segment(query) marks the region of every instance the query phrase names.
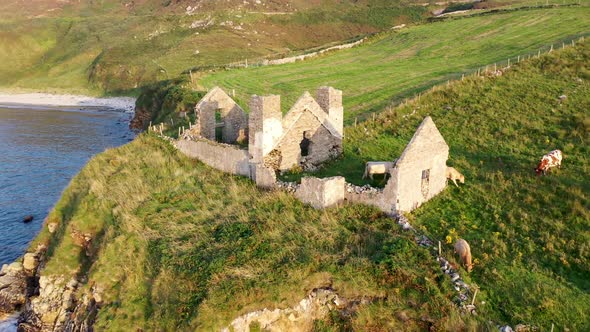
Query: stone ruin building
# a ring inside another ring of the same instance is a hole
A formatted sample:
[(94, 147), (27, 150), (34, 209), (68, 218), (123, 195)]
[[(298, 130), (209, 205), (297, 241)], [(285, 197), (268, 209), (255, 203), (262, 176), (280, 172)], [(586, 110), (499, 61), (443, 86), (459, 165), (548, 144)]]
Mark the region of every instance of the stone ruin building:
[(210, 91), (199, 101), (195, 107), (195, 116), (196, 120), (194, 132), (195, 136), (215, 141), (219, 141), (230, 144), (243, 143), (245, 139), (248, 128), (248, 118), (246, 114), (236, 102), (219, 87), (215, 87)]
[[(299, 167), (310, 171), (324, 162), (342, 154), (343, 120), (342, 91), (329, 87), (319, 87), (316, 98), (305, 92), (284, 116), (281, 110), (280, 96), (253, 96), (250, 102), (250, 115), (246, 114), (222, 89), (215, 87), (195, 107), (196, 122), (175, 144), (184, 153), (222, 171), (252, 178), (260, 188), (277, 188), (276, 172)], [(426, 117), (417, 129), (413, 137), (389, 173), (390, 177), (384, 189), (372, 188), (368, 190), (346, 183), (343, 177), (322, 178), (304, 177), (300, 184), (291, 184), (297, 198), (317, 208), (323, 208), (346, 201), (373, 205), (389, 214), (411, 211), (438, 194), (446, 187), (446, 162), (449, 156), (449, 148), (430, 116)], [(247, 142), (248, 148), (242, 147)]]
[(196, 124), (188, 132), (194, 137), (230, 144), (243, 144), (247, 140), (251, 163), (260, 164), (276, 171), (286, 171), (298, 166), (307, 169), (313, 169), (322, 162), (338, 156), (342, 153), (343, 121), (342, 92), (330, 87), (319, 87), (316, 100), (308, 93), (303, 94), (284, 117), (281, 110), (280, 96), (253, 96), (250, 103), (250, 112), (249, 117), (238, 104), (219, 87), (215, 87), (204, 96), (195, 107)]

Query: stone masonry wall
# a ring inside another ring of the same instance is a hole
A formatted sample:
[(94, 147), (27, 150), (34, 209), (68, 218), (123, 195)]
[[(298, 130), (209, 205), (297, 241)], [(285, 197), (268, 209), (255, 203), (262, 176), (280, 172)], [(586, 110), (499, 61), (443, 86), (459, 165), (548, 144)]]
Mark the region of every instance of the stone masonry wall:
[(345, 177), (337, 176), (335, 177), (325, 178), (305, 177), (301, 180), (301, 184), (295, 194), (296, 198), (303, 202), (311, 205), (317, 209), (325, 208), (345, 201), (344, 200)]
[(343, 126), (343, 115), (342, 92), (341, 90), (338, 90), (331, 87), (320, 87), (317, 92), (316, 101), (324, 111), (328, 114), (331, 123), (333, 127), (340, 135), (340, 137), (344, 137)]
[[(280, 154), (280, 163), (273, 162), (272, 166), (281, 171), (288, 170), (295, 166), (301, 165), (308, 170), (313, 170), (316, 166), (341, 154), (342, 150), (342, 91), (327, 87), (323, 87), (318, 90), (319, 102), (307, 92), (301, 96), (282, 120), (283, 134), (272, 149)], [(303, 156), (302, 144), (305, 139), (308, 144), (307, 156)]]
[(216, 123), (215, 114), (218, 107), (217, 102), (208, 102), (201, 104), (201, 105), (198, 111), (198, 124), (200, 127), (200, 135), (204, 138), (210, 140), (215, 141), (216, 135), (215, 125)]
[(276, 142), (283, 132), (282, 119), (282, 114), (280, 106), (280, 96), (274, 95), (269, 96), (252, 96), (250, 103), (249, 128), (249, 149), (253, 163), (262, 163), (265, 155), (271, 152)]
[(384, 191), (391, 194), (396, 202), (397, 210), (403, 212), (411, 211), (438, 194), (446, 187), (446, 164), (449, 154), (449, 148), (430, 117), (426, 117), (415, 133), (412, 139), (398, 160), (395, 167), (391, 172), (391, 179)]
[(231, 144), (236, 143), (240, 130), (247, 130), (248, 126), (248, 118), (246, 114), (235, 101), (220, 88), (215, 87), (205, 95), (201, 101), (195, 107), (195, 111), (201, 127), (202, 137), (212, 140), (216, 140), (215, 133), (215, 126), (217, 122), (215, 117), (217, 112), (219, 112), (223, 123), (222, 132), (222, 142)]
[(250, 177), (251, 175), (248, 151), (231, 146), (223, 145), (205, 141), (198, 141), (180, 140), (175, 142), (176, 147), (183, 153), (191, 158), (195, 158), (212, 167), (228, 173)]

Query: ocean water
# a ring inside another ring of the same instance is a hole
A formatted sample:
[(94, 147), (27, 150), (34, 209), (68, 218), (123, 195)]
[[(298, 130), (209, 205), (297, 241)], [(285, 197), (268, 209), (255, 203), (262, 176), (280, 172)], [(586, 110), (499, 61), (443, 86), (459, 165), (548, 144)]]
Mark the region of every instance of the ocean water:
[[(131, 114), (120, 111), (93, 109), (65, 108), (60, 109), (26, 106), (0, 105), (0, 265), (12, 262), (24, 253), (29, 243), (39, 231), (46, 216), (74, 175), (78, 173), (88, 160), (94, 155), (108, 148), (122, 145), (133, 139), (134, 135), (127, 127)], [(23, 223), (23, 218), (28, 215), (34, 215), (34, 220), (29, 223)]]

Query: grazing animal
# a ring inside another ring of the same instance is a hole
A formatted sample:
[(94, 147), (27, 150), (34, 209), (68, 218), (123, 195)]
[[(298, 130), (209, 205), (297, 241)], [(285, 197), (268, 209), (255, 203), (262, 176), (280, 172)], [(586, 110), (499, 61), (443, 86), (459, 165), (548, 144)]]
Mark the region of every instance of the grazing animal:
[(460, 239), (455, 243), (454, 247), (455, 249), (455, 253), (459, 254), (462, 263), (465, 267), (467, 270), (467, 272), (471, 272), (473, 266), (472, 261), (471, 253), (469, 244), (464, 239)]
[(452, 167), (447, 167), (446, 170), (446, 178), (452, 180), (456, 187), (457, 186), (458, 187), (456, 180), (459, 180), (463, 185), (465, 182), (465, 180), (464, 175), (463, 175), (454, 168)]
[(377, 161), (370, 161), (366, 163), (365, 171), (363, 177), (364, 180), (368, 175), (373, 181), (373, 175), (376, 174), (385, 174), (389, 173), (391, 169), (393, 169), (395, 162)]
[(537, 175), (541, 175), (541, 174), (545, 175), (548, 170), (554, 167), (560, 168), (562, 159), (562, 152), (559, 150), (553, 150), (547, 154), (542, 157), (537, 167), (534, 169)]

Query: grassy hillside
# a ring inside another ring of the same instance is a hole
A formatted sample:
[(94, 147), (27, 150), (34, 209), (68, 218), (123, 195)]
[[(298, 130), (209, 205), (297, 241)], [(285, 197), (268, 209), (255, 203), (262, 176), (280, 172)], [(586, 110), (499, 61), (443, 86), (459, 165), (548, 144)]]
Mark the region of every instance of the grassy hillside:
[[(466, 184), (460, 188), (450, 187), (441, 195), (411, 215), (414, 225), (443, 242), (461, 237), (468, 240), (477, 263), (471, 278), (482, 289), (480, 314), (496, 321), (533, 324), (548, 329), (553, 322), (559, 330), (566, 327), (578, 332), (590, 329), (590, 250), (590, 158), (590, 42), (516, 65), (500, 77), (479, 78), (473, 77), (424, 95), (420, 100), (384, 113), (356, 128), (346, 128), (345, 157), (325, 170), (324, 175), (340, 174), (359, 182), (365, 160), (390, 160), (399, 156), (423, 117), (430, 114), (450, 146), (450, 163), (466, 176)], [(557, 148), (564, 152), (563, 167), (543, 177), (536, 177), (533, 170), (542, 155)], [(451, 254), (452, 244), (446, 244), (443, 250)], [(568, 96), (562, 101), (558, 98), (562, 95)]]
[(284, 65), (215, 72), (204, 77), (200, 82), (206, 87), (218, 85), (228, 89), (235, 89), (240, 103), (245, 107), (251, 94), (280, 94), (285, 112), (305, 90), (314, 91), (319, 85), (330, 85), (342, 90), (344, 94), (345, 120), (349, 124), (357, 117), (381, 110), (392, 102), (426, 89), (431, 86), (459, 76), (461, 72), (469, 71), (481, 66), (507, 60), (511, 56), (513, 62), (517, 60), (516, 56), (528, 53), (536, 53), (539, 48), (571, 39), (590, 33), (590, 7), (525, 10), (418, 25), (393, 33), (387, 33), (375, 38), (367, 44), (356, 48), (326, 55), (316, 59)]
[[(357, 314), (350, 317), (331, 316), (315, 325), (326, 330), (427, 330), (492, 329), (488, 322), (534, 325), (548, 331), (552, 323), (559, 329), (582, 331), (590, 328), (586, 313), (590, 311), (590, 217), (589, 156), (590, 122), (590, 43), (518, 64), (501, 77), (469, 79), (424, 95), (419, 101), (383, 114), (354, 128), (346, 128), (345, 157), (324, 171), (353, 176), (362, 171), (362, 161), (397, 157), (424, 116), (431, 115), (451, 148), (449, 163), (465, 174), (467, 183), (459, 188), (451, 187), (409, 216), (415, 227), (443, 243), (444, 255), (452, 257), (452, 242), (459, 236), (470, 242), (476, 265), (467, 281), (480, 287), (477, 317), (460, 316), (451, 301), (454, 291), (432, 257), (390, 219), (371, 208), (356, 205), (315, 211), (282, 192), (261, 192), (248, 180), (223, 174), (180, 155), (166, 143), (145, 133), (128, 145), (99, 154), (73, 180), (47, 220), (61, 224), (54, 236), (43, 230), (31, 248), (38, 243), (50, 243), (49, 256), (43, 275), (65, 274), (83, 276), (89, 280), (78, 292), (98, 287), (104, 289), (105, 302), (97, 320), (97, 329), (202, 330), (220, 329), (237, 316), (257, 309), (292, 306), (315, 287), (331, 284), (343, 296), (357, 298), (363, 295), (380, 299), (373, 304), (361, 306)], [(541, 155), (553, 148), (561, 148), (565, 155), (562, 169), (540, 178), (531, 171)], [(69, 234), (91, 233), (92, 243), (88, 258)], [(401, 311), (410, 318), (403, 324)]]
[(246, 4), (242, 1), (221, 2), (215, 1), (190, 2), (184, 1), (151, 1), (124, 2), (117, 1), (35, 1), (31, 2), (7, 1), (0, 4), (0, 55), (0, 87), (12, 89), (27, 89), (97, 93), (125, 93), (156, 81), (175, 78), (187, 69), (222, 65), (240, 60), (287, 54), (376, 32), (393, 25), (418, 21), (427, 15), (426, 7), (414, 5), (410, 2), (374, 0), (354, 2), (326, 1), (311, 2), (301, 1), (277, 1)]
[[(451, 302), (455, 294), (427, 250), (415, 244), (413, 235), (403, 232), (394, 221), (371, 208), (355, 206), (318, 211), (304, 205), (287, 193), (259, 191), (248, 179), (227, 175), (184, 157), (160, 139), (144, 134), (130, 144), (98, 155), (74, 179), (48, 218), (48, 222), (58, 222), (61, 229), (52, 236), (44, 229), (31, 247), (39, 243), (50, 243), (49, 258), (42, 275), (87, 276), (87, 283), (79, 290), (80, 294), (92, 288), (104, 289), (105, 303), (99, 313), (96, 328), (100, 330), (218, 330), (240, 315), (263, 308), (288, 307), (295, 305), (314, 288), (331, 285), (340, 295), (353, 299), (376, 297), (377, 301), (354, 317), (329, 317), (317, 325), (341, 330), (348, 327), (358, 330), (377, 330), (387, 326), (395, 331), (403, 327), (424, 331), (434, 322), (434, 327), (457, 329), (477, 323), (469, 318), (461, 318)], [(92, 245), (89, 258), (70, 235), (77, 232), (91, 234)], [(402, 311), (411, 319), (405, 325), (390, 314)]]

